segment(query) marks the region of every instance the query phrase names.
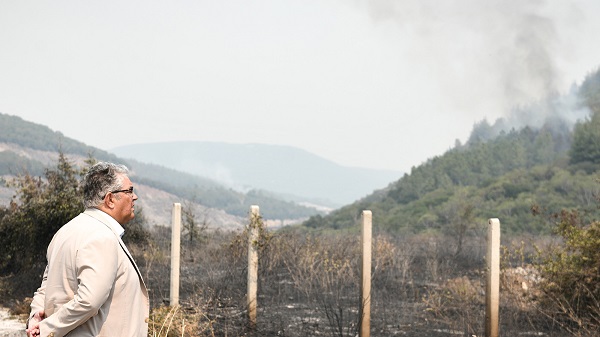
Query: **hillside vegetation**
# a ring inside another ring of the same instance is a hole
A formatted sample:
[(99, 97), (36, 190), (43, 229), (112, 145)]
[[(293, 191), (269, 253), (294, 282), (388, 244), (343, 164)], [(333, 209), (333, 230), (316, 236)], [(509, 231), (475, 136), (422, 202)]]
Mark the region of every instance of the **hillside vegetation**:
[[(531, 217), (532, 211), (543, 214), (557, 212), (564, 208), (581, 210), (585, 217), (591, 218), (599, 215), (594, 198), (600, 191), (600, 185), (597, 181), (600, 167), (600, 70), (589, 75), (578, 89), (580, 102), (571, 109), (589, 108), (590, 117), (579, 122), (572, 128), (556, 114), (546, 113), (549, 117), (540, 128), (527, 127), (505, 131), (506, 120), (501, 119), (491, 125), (485, 121), (476, 124), (467, 143), (459, 144), (442, 155), (432, 158), (383, 190), (378, 191), (357, 202), (333, 212), (327, 216), (314, 216), (304, 223), (307, 228), (356, 229), (357, 219), (362, 210), (372, 210), (379, 230), (397, 233), (440, 232), (459, 236), (482, 227), (477, 224), (485, 224), (487, 219), (492, 217), (501, 219), (503, 231), (510, 233), (547, 233), (551, 230), (545, 217)], [(529, 109), (534, 110), (542, 106), (552, 110), (553, 105), (550, 100)], [(518, 113), (534, 113), (522, 107)]]
[(87, 145), (83, 143), (64, 136), (59, 132), (55, 132), (45, 126), (25, 121), (19, 117), (0, 113), (0, 176), (22, 174), (26, 172), (35, 176), (42, 176), (47, 168), (55, 165), (60, 151), (70, 158), (86, 158), (90, 156), (98, 160), (105, 160), (125, 164), (132, 169), (136, 182), (173, 194), (180, 198), (194, 201), (207, 207), (219, 209), (236, 216), (246, 217), (250, 206), (256, 204), (261, 206), (261, 212), (272, 219), (293, 219), (304, 218), (319, 213), (317, 210), (286, 201), (266, 191), (252, 190), (245, 193), (235, 191), (209, 179), (157, 165), (148, 164), (133, 160), (120, 158), (110, 153)]
[[(165, 306), (165, 300), (170, 288), (170, 227), (157, 226), (146, 230), (143, 213), (136, 209), (136, 218), (128, 224), (123, 238), (138, 264), (149, 290), (151, 308), (149, 337), (166, 327), (174, 332), (159, 336), (279, 336), (298, 337), (324, 335), (346, 337), (357, 336), (361, 322), (359, 288), (361, 274), (362, 254), (359, 234), (339, 231), (329, 234), (277, 231), (267, 231), (260, 217), (253, 218), (244, 231), (207, 231), (184, 208), (181, 248), (180, 306)], [(480, 239), (461, 250), (444, 235), (423, 235), (405, 236), (378, 234), (373, 237), (371, 312), (371, 329), (382, 336), (444, 336), (448, 335), (483, 336), (485, 318), (485, 245)], [(554, 337), (595, 337), (600, 328), (600, 294), (598, 266), (600, 255), (600, 222), (586, 223), (574, 212), (561, 212), (556, 230), (562, 240), (560, 245), (539, 245), (538, 253), (528, 253), (523, 245), (502, 247), (500, 317), (502, 335), (509, 336), (527, 334)], [(56, 230), (81, 210), (77, 205), (78, 178), (82, 175), (61, 155), (57, 167), (46, 171), (44, 181), (27, 175), (17, 179), (19, 199), (8, 207), (0, 207), (0, 245), (5, 253), (0, 256), (0, 303), (10, 307), (13, 313), (28, 316), (32, 292), (38, 287), (45, 266), (44, 249), (27, 249), (32, 243), (45, 248)], [(247, 320), (247, 280), (249, 244), (259, 250), (259, 283), (260, 309), (256, 325)], [(259, 237), (249, 240), (249, 228), (258, 228)]]

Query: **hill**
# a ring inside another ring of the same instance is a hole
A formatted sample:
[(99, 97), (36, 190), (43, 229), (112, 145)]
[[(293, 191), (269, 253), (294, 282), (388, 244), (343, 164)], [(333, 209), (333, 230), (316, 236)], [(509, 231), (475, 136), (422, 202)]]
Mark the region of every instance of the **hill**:
[[(600, 171), (600, 70), (588, 76), (581, 86), (571, 93), (575, 97), (555, 97), (515, 110), (514, 118), (500, 119), (491, 125), (485, 121), (476, 124), (468, 142), (463, 145), (459, 143), (444, 154), (430, 159), (384, 189), (377, 191), (363, 199), (339, 209), (326, 216), (315, 215), (303, 224), (307, 228), (355, 229), (361, 210), (372, 210), (377, 223), (377, 230), (402, 233), (442, 232), (462, 237), (470, 232), (480, 231), (489, 217), (499, 218), (503, 225), (503, 231), (509, 233), (547, 233), (549, 229), (546, 215), (564, 208), (576, 208), (588, 217), (596, 218), (600, 215), (595, 198), (600, 195), (599, 175)], [(524, 116), (542, 117), (543, 123), (538, 126), (511, 127), (515, 120)], [(563, 110), (570, 115), (585, 110), (589, 116), (573, 125), (558, 111)], [(576, 102), (570, 106), (556, 104), (565, 101)], [(533, 218), (532, 213), (541, 215)]]
[[(109, 152), (95, 148), (69, 138), (42, 125), (26, 121), (18, 117), (0, 113), (0, 176), (6, 178), (25, 172), (38, 176), (42, 176), (46, 168), (56, 164), (59, 150), (77, 164), (81, 166), (88, 157), (125, 164), (132, 170), (132, 176), (140, 187), (140, 203), (149, 219), (156, 223), (170, 223), (170, 208), (173, 202), (183, 202), (187, 200), (196, 204), (207, 214), (211, 214), (211, 223), (226, 226), (236, 226), (245, 221), (250, 205), (256, 204), (261, 206), (261, 213), (267, 219), (285, 220), (306, 218), (320, 212), (315, 209), (284, 200), (267, 191), (251, 190), (244, 192), (235, 191), (213, 180), (157, 165), (145, 163), (130, 159), (123, 159)], [(0, 190), (1, 201), (6, 204), (13, 194), (5, 185)]]
[(300, 149), (288, 146), (257, 144), (235, 144), (215, 142), (171, 142), (167, 143), (140, 144), (124, 146), (110, 150), (123, 158), (131, 158), (144, 162), (157, 164), (184, 172), (210, 178), (236, 190), (260, 189), (276, 193), (294, 201), (322, 205), (334, 208), (353, 202), (377, 189), (384, 187), (401, 176), (400, 172), (395, 171), (345, 167)]

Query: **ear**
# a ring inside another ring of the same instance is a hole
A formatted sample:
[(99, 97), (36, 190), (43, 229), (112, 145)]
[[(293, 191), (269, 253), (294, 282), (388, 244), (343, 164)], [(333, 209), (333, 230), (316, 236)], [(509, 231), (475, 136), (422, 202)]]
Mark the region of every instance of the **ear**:
[(109, 192), (105, 195), (103, 202), (104, 206), (109, 209), (113, 209), (115, 206), (115, 196), (113, 193)]

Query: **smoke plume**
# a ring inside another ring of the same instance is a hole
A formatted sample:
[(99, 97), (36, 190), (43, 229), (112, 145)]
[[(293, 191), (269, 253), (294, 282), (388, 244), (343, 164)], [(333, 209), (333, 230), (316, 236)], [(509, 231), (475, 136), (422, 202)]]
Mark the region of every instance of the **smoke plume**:
[[(408, 43), (406, 54), (409, 61), (418, 64), (426, 64), (431, 70), (431, 81), (436, 83), (450, 102), (455, 105), (454, 110), (472, 114), (475, 119), (482, 116), (495, 118), (502, 117), (513, 126), (525, 125), (539, 126), (548, 118), (562, 116), (572, 123), (578, 119), (584, 118), (587, 112), (577, 105), (577, 100), (568, 89), (570, 84), (566, 83), (561, 66), (569, 56), (569, 41), (583, 15), (573, 2), (548, 1), (462, 0), (439, 1), (433, 0), (374, 0), (361, 3), (368, 11), (373, 21), (383, 26), (390, 25), (398, 29), (398, 43)], [(531, 110), (523, 109), (524, 106), (536, 106)]]

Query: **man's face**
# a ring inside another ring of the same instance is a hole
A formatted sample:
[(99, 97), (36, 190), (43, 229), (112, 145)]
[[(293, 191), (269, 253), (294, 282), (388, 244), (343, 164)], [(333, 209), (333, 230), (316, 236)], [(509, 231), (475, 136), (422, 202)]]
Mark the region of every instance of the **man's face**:
[[(114, 217), (122, 226), (130, 221), (135, 217), (134, 210), (134, 203), (138, 198), (134, 191), (130, 192), (120, 192), (114, 194), (115, 200)], [(121, 190), (127, 190), (133, 187), (132, 183), (128, 177), (124, 175)]]

